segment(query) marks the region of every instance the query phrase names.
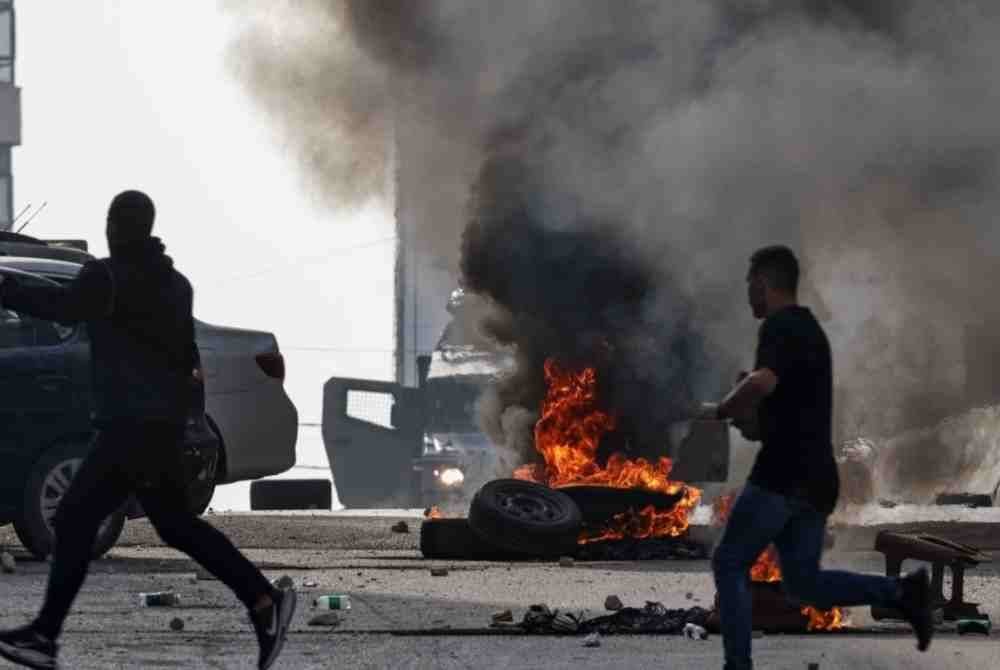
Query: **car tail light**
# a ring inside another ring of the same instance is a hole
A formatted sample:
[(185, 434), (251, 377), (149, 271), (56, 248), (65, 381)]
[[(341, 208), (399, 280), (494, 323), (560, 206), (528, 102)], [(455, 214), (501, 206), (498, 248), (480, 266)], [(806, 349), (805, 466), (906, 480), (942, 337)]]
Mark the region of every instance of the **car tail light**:
[(284, 380), (285, 376), (285, 365), (283, 355), (279, 352), (269, 352), (267, 353), (259, 354), (255, 357), (259, 366), (264, 373), (273, 378)]

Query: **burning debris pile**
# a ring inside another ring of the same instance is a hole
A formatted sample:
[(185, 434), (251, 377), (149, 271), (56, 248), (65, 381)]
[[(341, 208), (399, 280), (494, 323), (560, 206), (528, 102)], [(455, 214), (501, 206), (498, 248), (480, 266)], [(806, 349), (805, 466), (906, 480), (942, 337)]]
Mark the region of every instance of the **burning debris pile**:
[(658, 509), (653, 505), (619, 514), (598, 528), (589, 529), (580, 538), (581, 543), (586, 543), (627, 538), (678, 537), (688, 529), (690, 512), (697, 504), (701, 495), (698, 489), (670, 479), (671, 461), (662, 456), (654, 464), (640, 457), (632, 461), (619, 452), (612, 453), (602, 465), (597, 458), (601, 440), (615, 427), (616, 418), (599, 407), (596, 371), (593, 367), (577, 371), (563, 369), (554, 359), (545, 362), (544, 371), (548, 390), (542, 406), (541, 417), (535, 427), (535, 446), (544, 459), (544, 465), (524, 466), (515, 471), (516, 477), (543, 483), (555, 488), (577, 485), (599, 486), (617, 489), (637, 489), (680, 496), (669, 509)]

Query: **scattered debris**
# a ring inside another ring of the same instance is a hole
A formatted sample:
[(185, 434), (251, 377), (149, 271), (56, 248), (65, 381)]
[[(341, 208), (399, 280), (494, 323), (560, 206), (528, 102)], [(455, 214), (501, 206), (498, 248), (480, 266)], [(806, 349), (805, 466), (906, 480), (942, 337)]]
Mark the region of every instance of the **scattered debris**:
[(180, 604), (180, 595), (172, 591), (164, 591), (162, 592), (140, 593), (139, 598), (140, 605), (147, 607), (172, 607)]
[(284, 590), (290, 590), (294, 589), (294, 581), (288, 575), (283, 575), (283, 576), (273, 581), (272, 583), (277, 589)]
[(708, 636), (708, 631), (703, 627), (693, 623), (686, 623), (682, 630), (684, 637), (694, 640), (707, 640)]
[(313, 626), (334, 628), (340, 626), (344, 619), (338, 614), (334, 612), (327, 612), (313, 616), (308, 622), (308, 625)]
[(16, 572), (16, 560), (9, 552), (3, 552), (0, 556), (0, 565), (4, 574), (12, 574)]
[(709, 617), (709, 611), (699, 607), (671, 610), (656, 602), (647, 602), (643, 608), (625, 607), (612, 614), (584, 620), (582, 616), (552, 610), (543, 604), (531, 606), (519, 624), (494, 623), (494, 627), (508, 628), (532, 634), (598, 633), (602, 635), (648, 633), (681, 634), (686, 624), (693, 623), (703, 628)]
[(991, 620), (987, 617), (982, 619), (964, 619), (957, 621), (956, 628), (959, 635), (972, 634), (981, 634), (989, 636), (991, 629)]
[(617, 595), (610, 595), (606, 598), (604, 606), (606, 610), (611, 611), (617, 611), (623, 609), (624, 605), (620, 599)]
[(575, 562), (574, 558), (567, 556), (562, 556), (559, 560), (559, 566), (566, 568), (573, 567)]
[(178, 617), (174, 617), (170, 622), (169, 626), (171, 630), (176, 631), (182, 631), (185, 626), (184, 620)]
[(878, 504), (883, 508), (888, 509), (896, 508), (899, 504), (895, 501), (884, 499), (879, 499)]
[(391, 527), (391, 531), (395, 533), (409, 533), (410, 531), (409, 526), (406, 521), (401, 520), (395, 524)]
[(584, 639), (583, 646), (589, 648), (596, 648), (601, 646), (600, 634), (595, 632), (587, 635)]
[(317, 581), (307, 579), (303, 581), (303, 587), (306, 588), (317, 588), (319, 585)]
[(753, 639), (760, 639), (764, 637), (765, 637), (765, 632), (761, 630), (754, 630), (752, 634)]
[(313, 600), (313, 608), (331, 610), (351, 610), (351, 601), (349, 595), (333, 594), (320, 596)]
[(687, 600), (691, 600), (694, 598), (694, 594), (692, 592), (688, 592), (684, 595)]
[(431, 576), (436, 577), (443, 577), (448, 576), (449, 572), (447, 568), (432, 568), (430, 571)]
[(809, 664), (808, 662), (807, 670), (819, 670), (819, 663), (817, 662), (810, 662)]
[(511, 610), (507, 609), (502, 611), (496, 612), (492, 615), (492, 624), (509, 623), (513, 623), (513, 614)]
[(989, 494), (957, 493), (940, 493), (935, 500), (935, 505), (962, 505), (970, 508), (987, 507), (992, 507), (993, 503), (992, 498)]

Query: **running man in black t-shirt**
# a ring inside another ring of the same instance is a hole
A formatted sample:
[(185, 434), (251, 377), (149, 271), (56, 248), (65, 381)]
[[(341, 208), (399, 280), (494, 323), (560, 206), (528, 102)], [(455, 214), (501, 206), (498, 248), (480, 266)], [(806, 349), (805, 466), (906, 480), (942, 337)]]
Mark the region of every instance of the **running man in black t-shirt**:
[(745, 488), (734, 505), (721, 540), (713, 557), (713, 569), (719, 598), (726, 670), (752, 669), (751, 650), (752, 619), (749, 571), (758, 556), (773, 542), (777, 547), (783, 574), (783, 585), (791, 599), (826, 610), (835, 606), (875, 605), (898, 608), (913, 626), (921, 652), (928, 648), (933, 631), (928, 573), (923, 569), (900, 579), (819, 569), (827, 518), (837, 504), (838, 480), (832, 445), (832, 365), (829, 341), (810, 310), (797, 304), (798, 261), (788, 247), (778, 246), (762, 248), (752, 256), (747, 280), (749, 302), (755, 317), (762, 320), (755, 365), (717, 407), (710, 406), (709, 413), (720, 419), (730, 419), (746, 435), (763, 443)]

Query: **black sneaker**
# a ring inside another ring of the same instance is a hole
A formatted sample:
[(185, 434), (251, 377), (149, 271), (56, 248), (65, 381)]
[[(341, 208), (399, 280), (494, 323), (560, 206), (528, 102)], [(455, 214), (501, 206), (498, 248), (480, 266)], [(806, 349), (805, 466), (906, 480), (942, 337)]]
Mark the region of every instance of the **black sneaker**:
[(43, 670), (50, 670), (58, 668), (57, 656), (58, 652), (58, 645), (39, 633), (31, 626), (24, 627), (0, 632), (0, 656), (14, 663), (28, 667)]
[(276, 589), (270, 594), (274, 604), (261, 611), (252, 611), (250, 617), (255, 629), (258, 638), (260, 650), (259, 665), (260, 670), (269, 669), (279, 655), (285, 640), (286, 635), (296, 607), (296, 592), (291, 589)]
[(929, 648), (934, 632), (934, 627), (930, 586), (930, 579), (926, 568), (921, 568), (900, 579), (901, 596), (899, 603), (899, 608), (906, 621), (910, 623), (917, 638), (917, 649), (922, 652)]

